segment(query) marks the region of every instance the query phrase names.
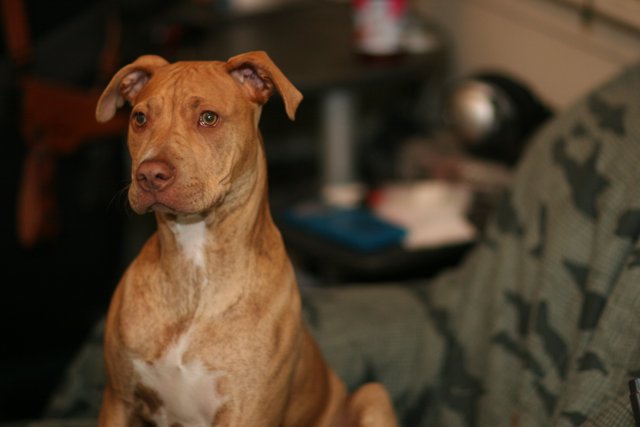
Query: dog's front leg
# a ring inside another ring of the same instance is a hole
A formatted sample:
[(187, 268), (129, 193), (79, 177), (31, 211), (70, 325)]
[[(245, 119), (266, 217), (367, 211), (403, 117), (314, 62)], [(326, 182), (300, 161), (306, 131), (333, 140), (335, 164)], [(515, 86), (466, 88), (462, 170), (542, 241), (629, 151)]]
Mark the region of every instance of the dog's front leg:
[(397, 422), (391, 401), (387, 391), (380, 383), (368, 383), (359, 388), (353, 395), (348, 398), (347, 405), (347, 427), (397, 427)]
[(100, 410), (98, 427), (144, 427), (144, 423), (142, 419), (133, 415), (130, 406), (125, 404), (122, 400), (115, 396), (111, 387), (107, 385), (104, 391), (102, 405)]

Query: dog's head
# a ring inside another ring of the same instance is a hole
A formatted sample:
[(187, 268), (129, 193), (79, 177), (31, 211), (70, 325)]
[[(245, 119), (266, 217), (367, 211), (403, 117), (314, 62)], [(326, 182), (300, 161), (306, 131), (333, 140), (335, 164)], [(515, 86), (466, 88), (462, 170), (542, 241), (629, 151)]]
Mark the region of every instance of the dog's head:
[(261, 108), (275, 91), (279, 92), (284, 102), (287, 114), (292, 121), (302, 96), (264, 52), (250, 52), (233, 57), (226, 62), (213, 61), (169, 63), (161, 57), (150, 55), (143, 56), (118, 71), (104, 91), (98, 102), (96, 113), (97, 121), (104, 122), (110, 120), (118, 108), (128, 101), (131, 105), (128, 143), (132, 164), (129, 200), (133, 210), (140, 214), (151, 210), (164, 211), (177, 214), (197, 214), (206, 212), (220, 204), (232, 191), (245, 192), (256, 185), (257, 169), (263, 160), (258, 124)]

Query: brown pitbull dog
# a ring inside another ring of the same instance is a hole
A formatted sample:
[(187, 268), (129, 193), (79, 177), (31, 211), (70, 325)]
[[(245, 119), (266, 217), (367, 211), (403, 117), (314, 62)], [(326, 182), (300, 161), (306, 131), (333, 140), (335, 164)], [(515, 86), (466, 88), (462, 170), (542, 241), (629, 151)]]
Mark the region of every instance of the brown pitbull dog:
[(103, 427), (154, 425), (158, 427), (222, 426), (252, 427), (373, 426), (397, 426), (388, 394), (379, 383), (366, 384), (349, 397), (342, 382), (328, 366), (303, 322), (298, 287), (278, 229), (272, 220), (268, 203), (266, 159), (258, 124), (262, 106), (276, 90), (281, 95), (289, 118), (293, 120), (302, 96), (264, 52), (249, 52), (224, 61), (170, 63), (157, 56), (143, 56), (117, 72), (97, 103), (96, 117), (101, 123), (110, 119), (127, 100), (132, 107), (128, 138), (132, 167), (129, 200), (135, 213), (155, 212), (157, 229), (124, 274), (112, 298), (105, 331), (105, 353), (108, 376), (99, 423)]

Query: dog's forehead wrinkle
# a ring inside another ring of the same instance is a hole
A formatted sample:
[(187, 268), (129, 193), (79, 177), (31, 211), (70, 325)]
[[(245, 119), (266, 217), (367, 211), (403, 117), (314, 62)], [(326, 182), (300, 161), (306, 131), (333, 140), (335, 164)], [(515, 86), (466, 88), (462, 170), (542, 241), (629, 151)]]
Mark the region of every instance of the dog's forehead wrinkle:
[(190, 99), (189, 105), (192, 109), (196, 109), (199, 108), (203, 101), (203, 100), (201, 97), (197, 96), (192, 96)]
[(134, 110), (142, 111), (149, 115), (156, 116), (160, 115), (163, 109), (165, 102), (161, 97), (157, 96), (152, 96), (141, 99), (134, 107)]
[(169, 94), (167, 102), (172, 103), (170, 108), (184, 108), (185, 105), (193, 108), (210, 103), (214, 104), (227, 103), (233, 100), (233, 97), (229, 96), (230, 92), (235, 90), (235, 81), (224, 68), (221, 64), (214, 61), (207, 62), (177, 62), (154, 77), (154, 85), (164, 90), (161, 91)]

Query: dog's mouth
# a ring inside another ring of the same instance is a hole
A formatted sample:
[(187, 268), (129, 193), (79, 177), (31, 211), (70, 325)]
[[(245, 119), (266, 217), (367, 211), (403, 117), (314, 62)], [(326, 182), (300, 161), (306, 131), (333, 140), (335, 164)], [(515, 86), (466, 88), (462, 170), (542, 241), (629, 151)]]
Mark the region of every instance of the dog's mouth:
[(192, 212), (178, 211), (160, 203), (158, 203), (149, 207), (148, 212), (153, 212), (158, 214), (171, 221), (185, 224), (197, 222), (201, 221), (206, 218), (210, 217), (212, 209), (206, 209), (202, 211)]
[(147, 213), (162, 213), (178, 215), (184, 213), (192, 213), (190, 212), (183, 212), (176, 203), (171, 202), (173, 201), (162, 200), (163, 198), (156, 194), (142, 191), (136, 191), (132, 189), (129, 196), (129, 201), (132, 208), (136, 213), (141, 215)]
[(174, 213), (176, 214), (183, 210), (180, 201), (176, 199), (172, 191), (147, 191), (134, 183), (130, 186), (129, 193), (129, 202), (132, 208), (136, 213), (141, 215), (147, 213), (155, 212), (162, 213)]
[(154, 203), (147, 208), (147, 212), (150, 213), (154, 212), (159, 213), (163, 213), (168, 214), (177, 215), (180, 213), (175, 210), (164, 204), (160, 203)]
[(227, 197), (228, 191), (228, 185), (219, 185), (206, 187), (205, 181), (192, 179), (187, 181), (189, 185), (179, 182), (175, 182), (167, 188), (159, 190), (148, 190), (134, 181), (130, 184), (128, 198), (133, 211), (140, 215), (151, 212), (165, 214), (172, 214), (180, 216), (200, 214), (220, 206)]
[(194, 210), (176, 209), (176, 208), (161, 202), (155, 202), (146, 207), (142, 213), (157, 213), (169, 215), (177, 217), (187, 217), (201, 214), (200, 210)]
[(129, 197), (129, 201), (132, 208), (137, 214), (156, 213), (170, 215), (178, 217), (188, 217), (196, 215), (205, 215), (221, 203), (224, 197), (221, 195), (208, 203), (185, 203), (190, 198), (185, 196), (185, 199), (175, 199), (161, 193), (156, 194), (145, 192), (132, 192)]

